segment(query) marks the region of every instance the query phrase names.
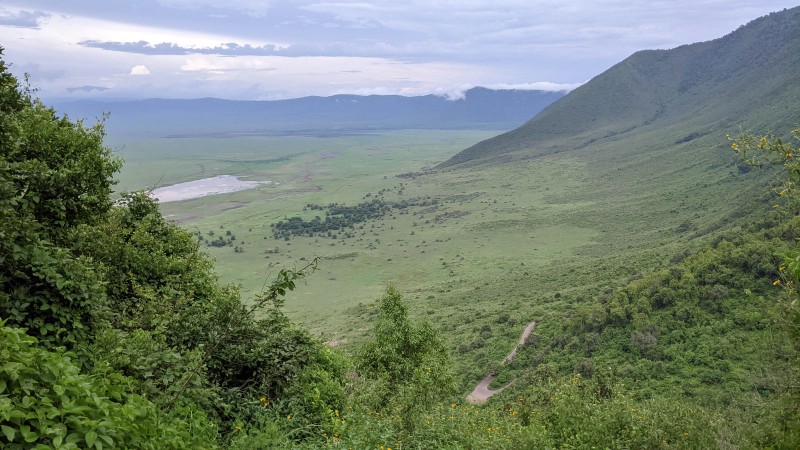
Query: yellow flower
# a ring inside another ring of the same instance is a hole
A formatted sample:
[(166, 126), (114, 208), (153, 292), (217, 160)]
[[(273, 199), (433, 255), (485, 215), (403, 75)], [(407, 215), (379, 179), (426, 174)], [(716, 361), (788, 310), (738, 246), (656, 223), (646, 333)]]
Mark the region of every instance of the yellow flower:
[(238, 431), (242, 431), (240, 430), (242, 429), (240, 425), (237, 425), (233, 427)]
[(451, 406), (451, 408), (455, 409), (457, 405), (456, 403), (452, 403)]
[(291, 420), (292, 416), (291, 415), (287, 415), (287, 420)]
[(772, 284), (774, 285), (772, 286), (777, 286), (781, 284), (781, 283), (780, 279), (775, 279), (777, 280), (774, 280)]

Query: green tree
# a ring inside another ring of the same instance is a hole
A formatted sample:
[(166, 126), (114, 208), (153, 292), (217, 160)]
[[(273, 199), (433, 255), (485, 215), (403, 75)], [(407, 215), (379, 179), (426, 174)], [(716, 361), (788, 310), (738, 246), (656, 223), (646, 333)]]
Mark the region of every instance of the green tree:
[(393, 286), (389, 286), (385, 294), (378, 302), (378, 319), (373, 331), (374, 339), (363, 346), (358, 353), (356, 360), (356, 367), (363, 376), (376, 383), (375, 395), (371, 401), (378, 408), (396, 409), (402, 416), (407, 425), (411, 426), (416, 415), (453, 393), (454, 389), (454, 381), (451, 371), (447, 350), (434, 329), (426, 321), (416, 325), (409, 320), (407, 307), (401, 295)]
[(90, 336), (105, 308), (105, 298), (99, 286), (99, 276), (88, 259), (73, 254), (69, 249), (73, 231), (77, 225), (97, 223), (113, 204), (110, 197), (113, 173), (119, 169), (121, 163), (102, 143), (104, 133), (102, 123), (89, 127), (69, 121), (31, 96), (29, 90), (22, 90), (0, 57), (0, 194), (0, 313), (9, 323), (27, 328), (44, 343), (71, 347)]

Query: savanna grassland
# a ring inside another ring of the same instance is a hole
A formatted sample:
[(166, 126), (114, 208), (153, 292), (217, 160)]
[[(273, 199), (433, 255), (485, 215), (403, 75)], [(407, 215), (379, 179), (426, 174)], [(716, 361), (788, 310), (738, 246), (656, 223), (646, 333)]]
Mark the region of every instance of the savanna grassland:
[[(453, 351), (470, 345), (460, 368), (467, 383), (478, 378), (510, 348), (524, 322), (543, 316), (543, 301), (552, 313), (575, 297), (618, 284), (633, 275), (657, 269), (699, 237), (746, 223), (747, 217), (763, 208), (764, 188), (752, 184), (765, 173), (742, 173), (723, 135), (684, 145), (705, 149), (679, 159), (670, 157), (670, 169), (663, 167), (663, 155), (649, 153), (638, 145), (604, 148), (602, 161), (585, 154), (559, 154), (516, 163), (454, 171), (429, 171), (454, 151), (490, 134), (485, 131), (411, 130), (324, 137), (284, 136), (161, 139), (124, 144), (126, 165), (120, 176), (121, 187), (142, 188), (225, 174), (279, 182), (249, 190), (160, 205), (165, 216), (203, 239), (204, 250), (215, 258), (215, 269), (224, 281), (241, 285), (244, 296), (256, 295), (280, 268), (301, 266), (315, 257), (323, 258), (318, 271), (286, 302), (286, 312), (325, 339), (340, 342), (359, 341), (370, 328), (371, 303), (391, 283), (412, 301), (412, 315), (426, 316), (444, 332)], [(311, 236), (276, 236), (272, 226), (293, 216), (308, 221), (324, 216), (329, 204), (352, 206), (378, 200), (390, 205), (379, 217)], [(661, 138), (648, 134), (641, 137), (641, 146)], [(210, 244), (221, 237), (228, 243), (222, 248)], [(708, 194), (702, 197), (693, 195), (699, 188)], [(511, 322), (494, 323), (510, 314)], [(564, 296), (552, 306), (553, 296)]]

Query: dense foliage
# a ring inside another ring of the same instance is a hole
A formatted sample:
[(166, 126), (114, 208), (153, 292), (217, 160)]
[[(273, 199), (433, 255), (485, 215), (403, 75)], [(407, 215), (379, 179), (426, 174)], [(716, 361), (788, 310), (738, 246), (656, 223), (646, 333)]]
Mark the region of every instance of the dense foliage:
[[(132, 448), (215, 447), (239, 420), (257, 420), (269, 404), (271, 411), (284, 410), (315, 427), (322, 427), (323, 414), (342, 403), (342, 364), (305, 331), (294, 326), (281, 312), (281, 296), (315, 267), (284, 271), (250, 306), (241, 301), (235, 288), (218, 284), (208, 257), (199, 252), (194, 236), (163, 219), (154, 201), (144, 194), (125, 194), (113, 205), (111, 196), (112, 176), (121, 164), (102, 143), (102, 123), (89, 128), (58, 115), (21, 88), (0, 64), (2, 142), (0, 146), (0, 318), (4, 323), (1, 345), (3, 378), (0, 387), (2, 438), (4, 444), (100, 447), (123, 443)], [(325, 385), (330, 394), (323, 398), (308, 398), (319, 385)]]

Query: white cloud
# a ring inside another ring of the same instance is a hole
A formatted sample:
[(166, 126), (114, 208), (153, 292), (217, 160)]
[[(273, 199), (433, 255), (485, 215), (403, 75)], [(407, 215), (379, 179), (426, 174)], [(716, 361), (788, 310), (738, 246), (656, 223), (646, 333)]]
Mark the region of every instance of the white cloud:
[(137, 65), (133, 67), (132, 67), (130, 71), (130, 75), (150, 75), (150, 70), (144, 65)]
[(484, 86), (491, 89), (504, 90), (530, 90), (553, 91), (570, 91), (580, 86), (585, 83), (557, 83), (545, 81), (540, 82), (525, 83), (509, 84), (491, 84)]

